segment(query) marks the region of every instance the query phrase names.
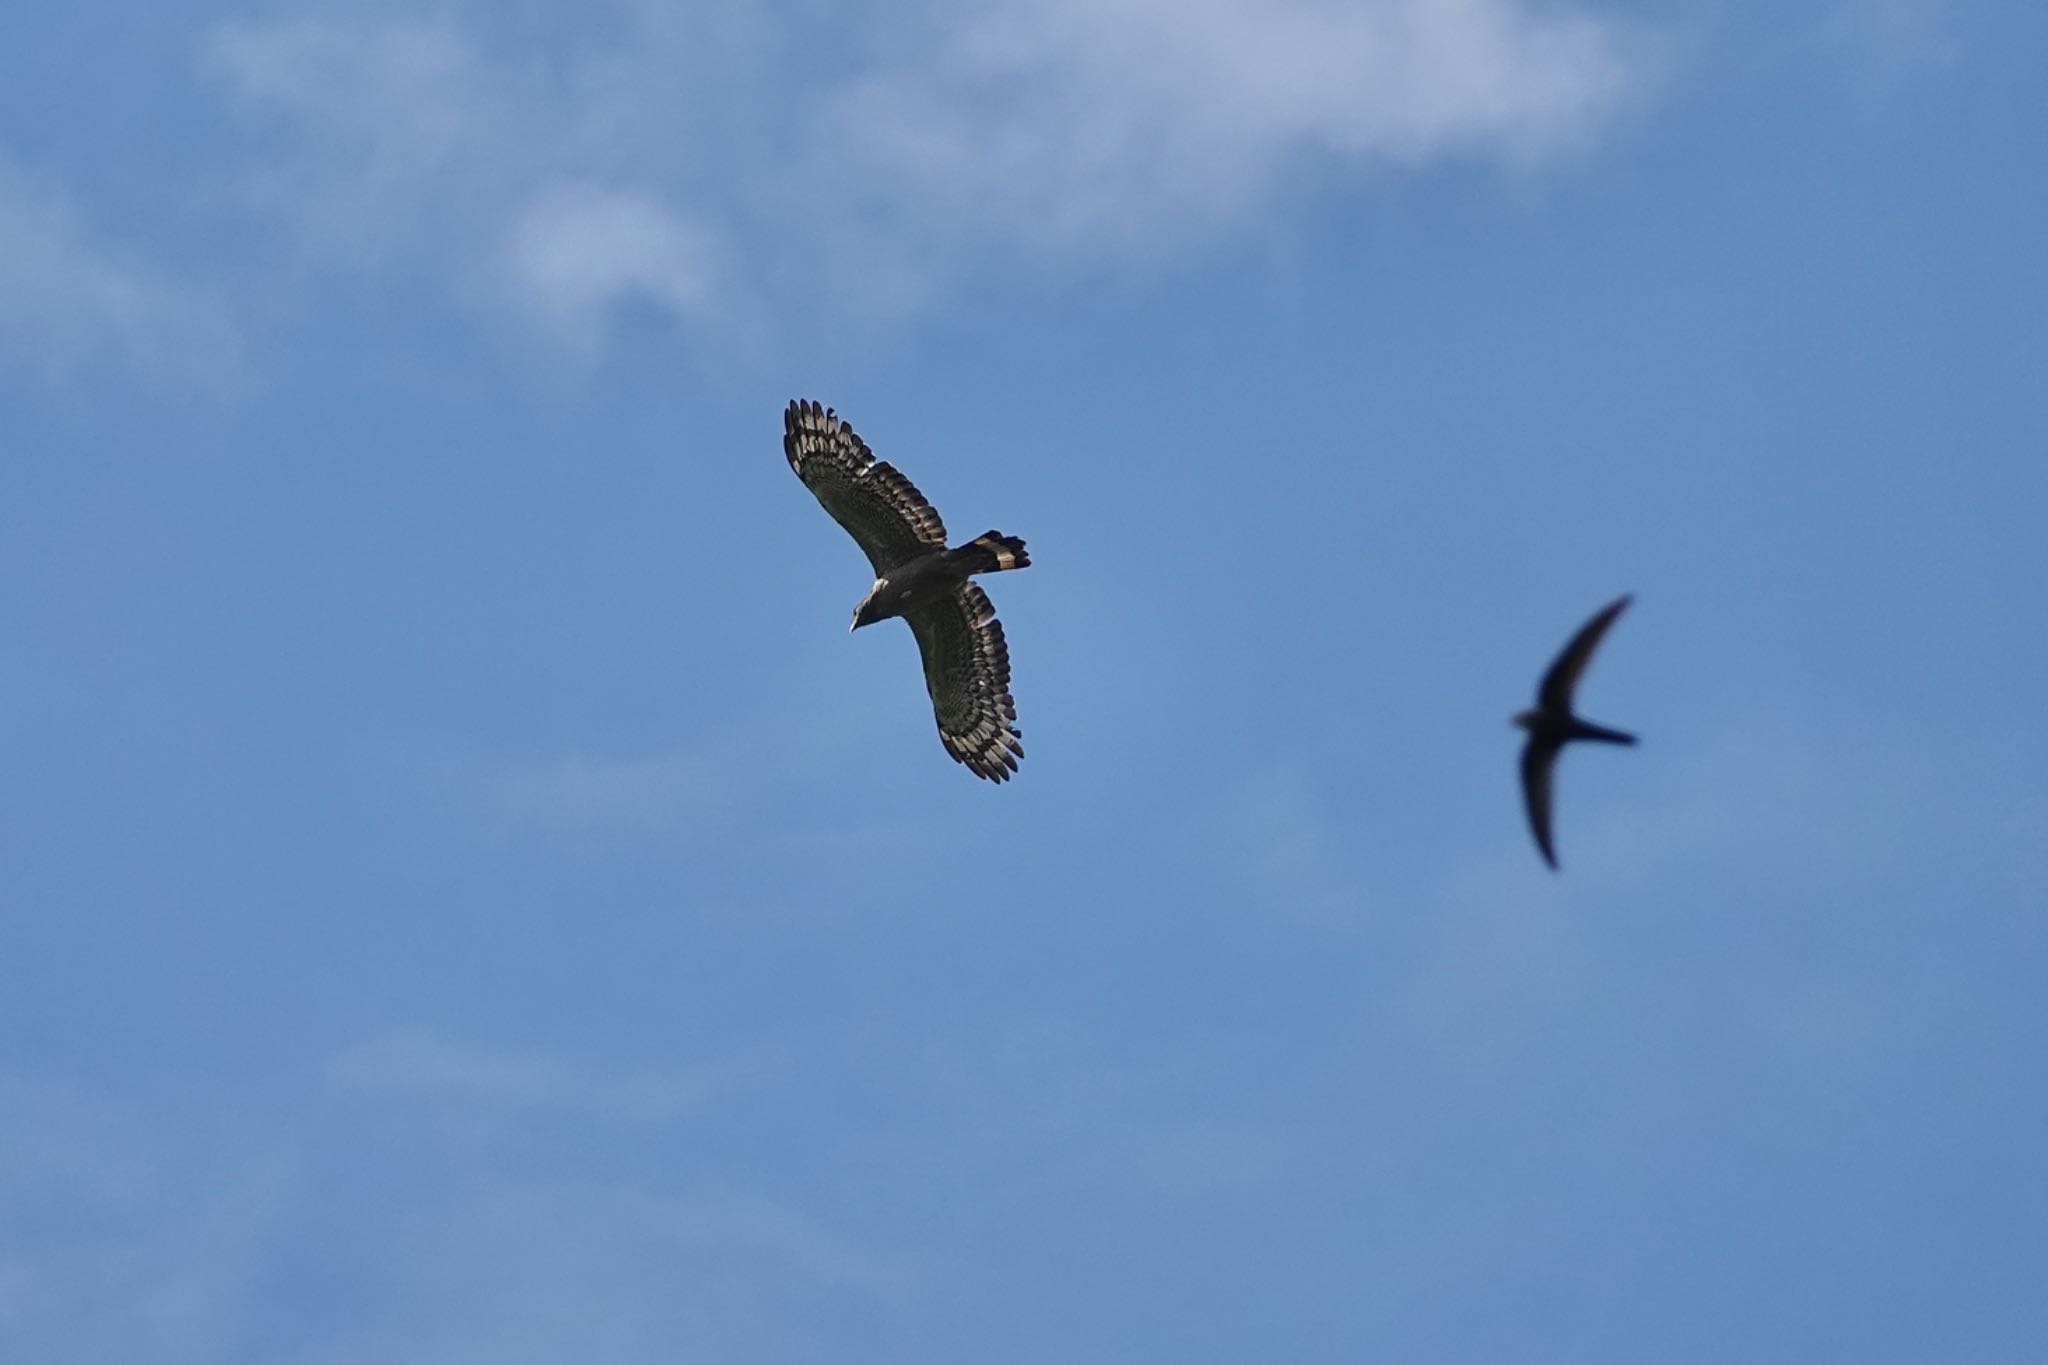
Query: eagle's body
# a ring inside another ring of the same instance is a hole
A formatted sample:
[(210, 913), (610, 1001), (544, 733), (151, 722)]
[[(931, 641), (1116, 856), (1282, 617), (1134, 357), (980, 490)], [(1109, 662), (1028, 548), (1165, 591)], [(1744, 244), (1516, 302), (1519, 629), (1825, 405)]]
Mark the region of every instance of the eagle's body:
[(960, 548), (930, 552), (897, 566), (878, 578), (856, 611), (852, 629), (893, 617), (904, 617), (920, 605), (951, 594), (973, 574), (1027, 567), (1030, 561), (1021, 540), (990, 533)]
[(950, 562), (950, 551), (932, 553), (906, 563), (876, 580), (868, 595), (856, 608), (852, 629), (894, 617), (900, 617), (921, 601), (949, 592), (970, 575)]
[(888, 463), (876, 461), (863, 440), (831, 410), (801, 399), (786, 409), (784, 447), (790, 467), (867, 554), (877, 579), (853, 615), (853, 629), (892, 617), (904, 618), (918, 642), (939, 732), (949, 754), (979, 776), (1000, 782), (1014, 773), (1023, 751), (1010, 692), (1007, 644), (991, 603), (972, 575), (1025, 568), (1031, 563), (1022, 540), (990, 531), (961, 546), (949, 549), (942, 520), (909, 480)]

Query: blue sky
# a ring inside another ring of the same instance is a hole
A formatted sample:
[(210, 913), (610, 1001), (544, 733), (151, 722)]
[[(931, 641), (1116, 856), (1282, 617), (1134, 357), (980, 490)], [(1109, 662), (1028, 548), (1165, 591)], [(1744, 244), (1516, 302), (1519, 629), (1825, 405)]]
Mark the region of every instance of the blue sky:
[[(0, 94), (0, 1355), (46, 1365), (643, 1362), (2020, 1361), (2048, 1349), (2044, 946), (2048, 282), (2040, 8), (1991, 0), (1819, 0), (1803, 6), (1504, 0), (973, 0), (965, 5), (76, 3), (10, 11)], [(979, 784), (939, 749), (906, 630), (845, 631), (867, 566), (783, 466), (779, 411), (795, 395), (834, 404), (967, 535), (993, 525), (1029, 539), (1034, 568), (995, 580), (1029, 758), (1013, 784)], [(1564, 761), (1554, 877), (1523, 829), (1508, 719), (1571, 629), (1621, 590), (1638, 594), (1581, 689), (1585, 712), (1645, 741)]]

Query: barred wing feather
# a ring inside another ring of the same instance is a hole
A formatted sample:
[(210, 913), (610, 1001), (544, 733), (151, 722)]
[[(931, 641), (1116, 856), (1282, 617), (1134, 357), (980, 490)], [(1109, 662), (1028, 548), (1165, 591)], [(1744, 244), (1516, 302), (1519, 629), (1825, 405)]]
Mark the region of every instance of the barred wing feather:
[(785, 413), (784, 453), (792, 469), (825, 508), (864, 550), (878, 578), (918, 556), (946, 548), (946, 531), (938, 513), (907, 478), (887, 462), (877, 461), (864, 441), (832, 411), (810, 400), (792, 401)]
[(1009, 691), (1010, 665), (1003, 629), (987, 596), (979, 586), (967, 581), (951, 592), (914, 608), (906, 617), (921, 650), (928, 689), (942, 741), (949, 754), (979, 776), (999, 783), (1013, 775), (1023, 754), (1014, 701)]

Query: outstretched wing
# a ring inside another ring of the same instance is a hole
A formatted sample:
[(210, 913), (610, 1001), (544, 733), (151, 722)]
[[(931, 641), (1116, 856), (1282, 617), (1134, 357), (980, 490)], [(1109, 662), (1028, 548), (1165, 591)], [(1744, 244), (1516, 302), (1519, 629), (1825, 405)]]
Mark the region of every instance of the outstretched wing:
[(1540, 852), (1549, 866), (1555, 870), (1558, 866), (1552, 839), (1552, 803), (1555, 767), (1561, 746), (1542, 742), (1532, 737), (1523, 748), (1520, 765), (1522, 786), (1529, 823)]
[(1023, 754), (1014, 701), (1009, 692), (1010, 666), (1003, 629), (985, 592), (972, 582), (963, 582), (948, 593), (915, 606), (905, 615), (921, 650), (928, 689), (942, 741), (950, 755), (983, 778), (1001, 782), (1011, 776)]
[(1538, 702), (1546, 710), (1566, 712), (1571, 711), (1574, 690), (1602, 637), (1614, 620), (1631, 603), (1632, 595), (1624, 594), (1599, 612), (1580, 629), (1552, 664), (1539, 685)]
[(921, 555), (946, 548), (946, 532), (939, 515), (906, 477), (886, 462), (877, 462), (865, 442), (832, 411), (810, 400), (791, 401), (785, 413), (784, 451), (791, 467), (834, 519), (845, 528), (867, 555), (877, 576)]

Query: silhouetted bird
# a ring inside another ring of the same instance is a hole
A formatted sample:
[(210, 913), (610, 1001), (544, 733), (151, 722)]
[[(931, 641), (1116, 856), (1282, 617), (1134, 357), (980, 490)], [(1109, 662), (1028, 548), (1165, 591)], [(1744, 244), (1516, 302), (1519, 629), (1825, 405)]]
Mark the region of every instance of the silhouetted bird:
[(981, 777), (1000, 782), (1012, 776), (1023, 753), (1014, 702), (1009, 691), (1010, 667), (1003, 629), (986, 594), (969, 576), (1026, 568), (1031, 563), (1022, 540), (992, 531), (949, 550), (941, 517), (909, 480), (887, 462), (877, 462), (863, 440), (831, 410), (801, 399), (790, 403), (785, 414), (784, 452), (793, 471), (866, 553), (878, 577), (853, 617), (852, 630), (893, 616), (905, 618), (918, 642), (938, 729), (948, 754)]
[(1558, 867), (1552, 840), (1552, 799), (1556, 761), (1563, 746), (1574, 739), (1629, 745), (1637, 743), (1634, 735), (1585, 722), (1572, 712), (1574, 689), (1605, 632), (1633, 598), (1625, 594), (1601, 610), (1578, 631), (1543, 677), (1537, 693), (1538, 706), (1514, 716), (1513, 723), (1529, 732), (1520, 761), (1521, 782), (1531, 828), (1540, 851), (1553, 870)]

